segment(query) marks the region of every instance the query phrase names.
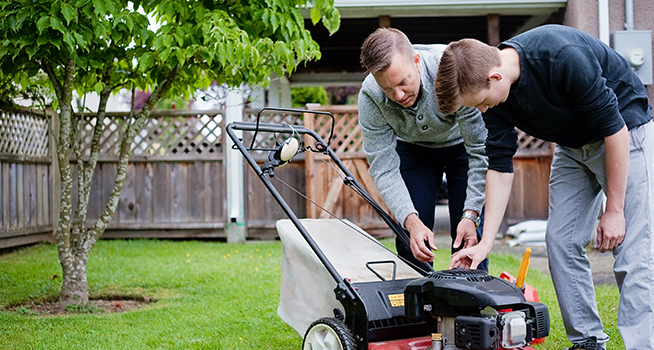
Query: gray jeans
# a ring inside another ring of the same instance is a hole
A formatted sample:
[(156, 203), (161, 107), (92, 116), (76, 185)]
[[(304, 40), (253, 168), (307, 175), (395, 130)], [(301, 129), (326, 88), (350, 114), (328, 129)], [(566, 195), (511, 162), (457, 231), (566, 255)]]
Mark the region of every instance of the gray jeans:
[[(604, 141), (596, 141), (579, 148), (556, 147), (551, 170), (549, 189), (549, 215), (546, 237), (550, 269), (568, 339), (574, 343), (595, 335), (604, 348), (609, 338), (603, 331), (603, 325), (598, 313), (591, 270), (585, 247), (590, 243), (601, 205), (601, 192), (606, 185)], [(615, 260), (613, 270), (621, 293), (618, 314), (618, 326), (626, 349), (654, 349), (654, 245), (652, 233), (654, 222), (654, 123), (650, 122), (629, 131), (630, 145), (629, 171), (625, 204), (626, 235), (622, 244), (613, 250)]]

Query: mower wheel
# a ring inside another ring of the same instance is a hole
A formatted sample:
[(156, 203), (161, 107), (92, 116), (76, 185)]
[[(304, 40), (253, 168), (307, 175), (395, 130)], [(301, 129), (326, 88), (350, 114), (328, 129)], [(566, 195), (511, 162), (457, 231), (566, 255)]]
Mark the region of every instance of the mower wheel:
[(302, 350), (356, 350), (356, 343), (351, 332), (340, 319), (326, 317), (317, 320), (310, 325), (304, 337)]

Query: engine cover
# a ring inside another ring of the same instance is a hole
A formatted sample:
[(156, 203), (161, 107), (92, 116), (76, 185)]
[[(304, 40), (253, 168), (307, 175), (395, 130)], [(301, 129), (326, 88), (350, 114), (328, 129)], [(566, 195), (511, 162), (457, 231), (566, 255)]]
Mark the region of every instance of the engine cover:
[(485, 271), (479, 270), (456, 269), (452, 270), (445, 270), (432, 273), (426, 277), (417, 279), (407, 284), (405, 291), (405, 314), (407, 318), (429, 320), (434, 316), (451, 317), (476, 314), (485, 307), (489, 306), (493, 307), (508, 306), (525, 303), (526, 299), (520, 289), (508, 281), (488, 275)]

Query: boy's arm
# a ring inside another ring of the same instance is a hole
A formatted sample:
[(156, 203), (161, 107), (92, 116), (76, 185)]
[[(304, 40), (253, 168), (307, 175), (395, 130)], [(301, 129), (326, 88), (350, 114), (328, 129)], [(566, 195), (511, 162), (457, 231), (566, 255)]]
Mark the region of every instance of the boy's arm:
[(601, 252), (607, 251), (616, 247), (622, 243), (626, 232), (625, 227), (624, 207), (629, 166), (629, 141), (627, 127), (625, 126), (617, 133), (605, 138), (605, 163), (607, 180), (607, 186), (606, 193), (607, 199), (605, 211), (600, 220), (597, 230), (597, 245)]
[(509, 200), (514, 173), (504, 173), (489, 169), (487, 173), (486, 184), (486, 201), (485, 214), (482, 239), (478, 244), (472, 247), (465, 248), (453, 254), (449, 268), (463, 268), (476, 269), (480, 262), (487, 258), (492, 249), (494, 241), (500, 226)]

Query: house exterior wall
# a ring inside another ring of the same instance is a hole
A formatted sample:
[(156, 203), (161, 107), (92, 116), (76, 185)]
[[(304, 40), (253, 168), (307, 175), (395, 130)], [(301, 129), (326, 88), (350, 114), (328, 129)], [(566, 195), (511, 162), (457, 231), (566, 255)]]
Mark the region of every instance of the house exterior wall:
[[(568, 0), (567, 6), (563, 20), (563, 24), (577, 28), (597, 37), (599, 37), (598, 0)], [(634, 16), (634, 30), (649, 30), (654, 33), (654, 1), (650, 0), (633, 0)], [(609, 30), (611, 34), (617, 31), (625, 30), (625, 1), (621, 0), (608, 0), (609, 10)], [(646, 86), (650, 103), (654, 105), (654, 85)], [(654, 49), (654, 35), (652, 37), (652, 46)], [(654, 50), (648, 54), (654, 55)]]

